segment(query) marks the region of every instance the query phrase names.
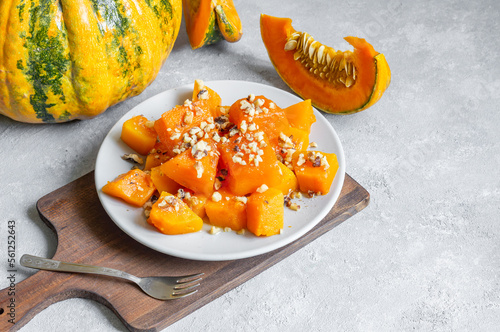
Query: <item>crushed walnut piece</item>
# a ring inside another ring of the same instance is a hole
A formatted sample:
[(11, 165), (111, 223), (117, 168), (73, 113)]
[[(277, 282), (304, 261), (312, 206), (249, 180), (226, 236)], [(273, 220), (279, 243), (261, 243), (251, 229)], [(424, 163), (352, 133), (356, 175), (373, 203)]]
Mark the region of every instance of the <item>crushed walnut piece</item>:
[(126, 154), (122, 155), (122, 159), (133, 163), (141, 165), (144, 163), (143, 159), (136, 154), (130, 153), (132, 154)]

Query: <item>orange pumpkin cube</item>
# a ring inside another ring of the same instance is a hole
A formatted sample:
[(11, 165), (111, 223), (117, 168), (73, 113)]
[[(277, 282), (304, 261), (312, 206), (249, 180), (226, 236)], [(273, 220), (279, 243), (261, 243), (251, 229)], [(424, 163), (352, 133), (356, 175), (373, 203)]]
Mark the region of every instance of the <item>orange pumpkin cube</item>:
[(282, 132), (277, 140), (271, 143), (274, 149), (279, 160), (289, 167), (291, 165), (293, 153), (298, 150), (304, 150), (308, 148), (309, 142), (309, 134), (305, 131), (297, 128), (291, 127), (286, 128), (284, 132)]
[(310, 133), (310, 129), (313, 123), (316, 122), (316, 119), (310, 99), (307, 99), (283, 109), (284, 112), (291, 126), (305, 131), (309, 134)]
[(193, 139), (200, 139), (211, 135), (216, 129), (211, 112), (207, 109), (203, 109), (190, 103), (174, 107), (169, 111), (162, 114), (161, 118), (155, 121), (154, 127), (158, 135), (159, 140), (166, 149), (171, 157), (185, 149)]
[(151, 169), (150, 174), (152, 180), (155, 187), (160, 194), (165, 191), (172, 194), (176, 193), (182, 186), (170, 178), (164, 173), (162, 171), (161, 166), (156, 166)]
[(153, 127), (153, 122), (148, 120), (147, 118), (141, 115), (132, 117), (130, 120), (125, 121), (122, 127), (121, 136), (122, 141), (126, 143), (130, 147), (139, 154), (144, 155), (148, 154), (149, 152), (154, 146), (157, 140), (157, 135), (155, 130)]
[(206, 109), (210, 111), (213, 117), (217, 117), (219, 114), (219, 109), (218, 109), (221, 104), (221, 99), (219, 95), (213, 90), (206, 86), (202, 80), (195, 80), (192, 99), (193, 104), (202, 108)]
[(160, 142), (156, 142), (156, 143), (151, 151), (147, 154), (145, 163), (144, 170), (150, 170), (154, 167), (156, 167), (160, 165), (170, 159), (171, 157), (168, 152), (168, 149)]
[(238, 231), (245, 228), (247, 223), (246, 204), (247, 197), (241, 196), (235, 196), (227, 190), (221, 188), (221, 190), (214, 192), (211, 197), (207, 201), (205, 207), (206, 214), (211, 225), (224, 228), (228, 227), (235, 231)]
[(161, 232), (168, 235), (174, 235), (190, 233), (200, 231), (203, 225), (203, 220), (194, 212), (180, 199), (168, 193), (163, 192), (158, 200), (152, 206), (147, 222), (157, 228)]
[(216, 107), (214, 114), (213, 113), (214, 118), (216, 118), (220, 116), (227, 116), (229, 113), (230, 106), (221, 106), (223, 105)]
[(279, 165), (281, 173), (281, 180), (279, 184), (273, 187), (280, 190), (284, 195), (288, 195), (291, 192), (297, 191), (299, 187), (297, 178), (293, 171), (288, 167), (287, 166), (280, 162), (279, 161)]
[(102, 191), (111, 196), (119, 198), (132, 205), (139, 207), (143, 206), (151, 197), (155, 191), (155, 187), (150, 175), (138, 169), (134, 169), (120, 175), (112, 181), (103, 186)]
[(219, 155), (215, 142), (208, 140), (200, 140), (191, 148), (179, 154), (160, 166), (162, 173), (183, 186), (208, 197), (213, 193)]
[(177, 192), (177, 197), (182, 199), (184, 203), (186, 203), (191, 210), (196, 213), (199, 217), (203, 219), (206, 215), (205, 206), (207, 201), (207, 197), (201, 194), (197, 194), (185, 188), (180, 188)]
[(223, 184), (235, 195), (242, 196), (253, 192), (263, 184), (272, 187), (279, 184), (281, 176), (276, 156), (265, 135), (262, 131), (249, 131), (245, 134), (236, 134), (221, 143), (220, 146), (221, 159), (228, 174)]
[(269, 188), (262, 192), (255, 192), (249, 196), (247, 204), (247, 229), (257, 236), (269, 236), (279, 234), (284, 224), (284, 198), (283, 194), (279, 189), (273, 188)]
[(293, 156), (293, 169), (299, 184), (300, 190), (307, 193), (315, 195), (326, 195), (330, 190), (330, 188), (339, 167), (337, 157), (334, 153), (326, 153), (318, 151), (296, 151)]
[(264, 131), (270, 141), (276, 140), (279, 136), (289, 125), (287, 118), (283, 110), (280, 108), (272, 101), (263, 96), (251, 96), (240, 99), (231, 105), (229, 112), (229, 120), (241, 129), (255, 124), (259, 130)]

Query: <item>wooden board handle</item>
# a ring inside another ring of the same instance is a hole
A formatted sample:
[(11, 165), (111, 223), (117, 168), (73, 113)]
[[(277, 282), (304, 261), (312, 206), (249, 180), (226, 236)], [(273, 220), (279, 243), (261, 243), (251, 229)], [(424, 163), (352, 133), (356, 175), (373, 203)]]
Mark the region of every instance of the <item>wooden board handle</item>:
[[(22, 281), (3, 290), (0, 294), (0, 331), (16, 331), (28, 322), (38, 313), (53, 303), (69, 298), (74, 297), (74, 295), (67, 292), (63, 285), (68, 278), (67, 274), (57, 274), (53, 273), (48, 275), (49, 272), (40, 271)], [(16, 274), (12, 273), (14, 278)]]

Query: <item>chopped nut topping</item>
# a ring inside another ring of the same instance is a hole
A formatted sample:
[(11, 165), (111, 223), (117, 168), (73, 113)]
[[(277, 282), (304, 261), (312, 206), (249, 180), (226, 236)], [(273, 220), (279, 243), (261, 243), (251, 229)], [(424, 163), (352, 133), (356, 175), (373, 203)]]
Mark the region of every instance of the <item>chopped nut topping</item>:
[(321, 165), (321, 157), (317, 156), (316, 157), (313, 162), (312, 166), (315, 167), (320, 167)]
[(156, 205), (160, 208), (165, 209), (174, 209), (175, 211), (179, 211), (181, 206), (181, 202), (183, 202), (178, 198), (174, 196), (165, 196), (161, 202)]
[(312, 198), (316, 196), (320, 196), (323, 194), (320, 192), (316, 192), (309, 190), (307, 193), (310, 198)]
[(248, 126), (245, 120), (243, 120), (240, 124), (240, 128), (239, 128), (241, 132), (242, 133), (244, 133), (242, 134), (246, 133)]
[(300, 210), (300, 205), (299, 205), (295, 203), (291, 203), (289, 207), (291, 210), (296, 211)]
[(246, 198), (248, 197), (242, 196), (236, 196), (235, 199), (238, 202), (242, 202), (240, 203), (246, 204), (248, 199)]
[(299, 157), (297, 161), (297, 166), (302, 166), (306, 161), (305, 157), (304, 159), (304, 155), (305, 154), (301, 153), (300, 152)]
[(188, 110), (185, 114), (184, 119), (183, 118), (184, 123), (189, 125), (190, 124), (192, 123), (194, 116), (193, 112), (189, 111)]
[(269, 188), (266, 184), (262, 184), (259, 188), (256, 189), (256, 192), (261, 193), (262, 193), (268, 190)]
[(209, 98), (209, 94), (207, 89), (203, 89), (199, 91), (197, 95), (197, 98), (201, 100), (203, 99), (207, 99)]
[(179, 139), (181, 137), (181, 133), (178, 132), (170, 136), (170, 139), (173, 140)]
[(254, 106), (255, 104), (258, 108), (259, 107), (263, 106), (265, 102), (264, 99), (258, 98), (260, 99), (256, 99), (254, 102)]
[(190, 99), (188, 99), (184, 101), (184, 106), (186, 106), (190, 108), (192, 111), (193, 107), (192, 102)]
[(214, 202), (218, 202), (222, 199), (222, 195), (219, 192), (215, 191), (212, 195), (212, 199)]
[(124, 160), (128, 161), (141, 165), (144, 163), (143, 159), (136, 154), (124, 154), (121, 158)]
[(203, 165), (200, 161), (196, 161), (194, 166), (196, 171), (197, 171), (197, 178), (201, 178), (203, 174), (204, 170)]
[(231, 137), (239, 133), (239, 129), (235, 126), (233, 126), (229, 131), (229, 137)]
[(209, 151), (210, 151), (210, 146), (205, 142), (207, 141), (199, 141), (192, 147), (191, 152), (194, 158), (198, 160), (203, 158), (203, 157), (207, 156)]
[(214, 235), (220, 233), (222, 230), (222, 228), (216, 226), (212, 226), (209, 232), (209, 234)]
[(180, 188), (179, 188), (177, 193), (177, 197), (181, 199), (184, 199), (186, 197), (186, 193), (184, 189)]
[(220, 177), (216, 177), (216, 178), (214, 182), (214, 188), (215, 190), (219, 190), (222, 186), (222, 183)]

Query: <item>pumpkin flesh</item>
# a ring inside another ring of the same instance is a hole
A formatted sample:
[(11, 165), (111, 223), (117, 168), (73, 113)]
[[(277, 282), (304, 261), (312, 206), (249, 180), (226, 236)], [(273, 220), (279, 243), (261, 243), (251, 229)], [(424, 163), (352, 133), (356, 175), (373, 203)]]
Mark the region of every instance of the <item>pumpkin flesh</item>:
[(390, 70), (384, 56), (376, 51), (366, 40), (355, 37), (349, 37), (343, 38), (354, 47), (354, 51), (336, 51), (329, 47), (322, 45), (306, 33), (296, 31), (292, 26), (292, 20), (288, 18), (279, 18), (261, 14), (261, 35), (271, 61), (276, 70), (285, 83), (300, 96), (304, 99), (311, 99), (312, 104), (320, 110), (330, 113), (341, 113), (346, 114), (358, 112), (371, 106), (380, 98), (390, 82)]
[(192, 211), (184, 201), (166, 192), (163, 192), (158, 200), (154, 203), (149, 215), (147, 222), (157, 228), (161, 232), (168, 235), (174, 235), (190, 233), (200, 231), (203, 225), (203, 221), (196, 213)]

